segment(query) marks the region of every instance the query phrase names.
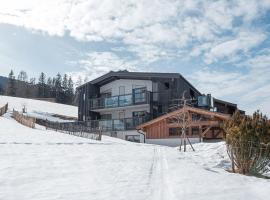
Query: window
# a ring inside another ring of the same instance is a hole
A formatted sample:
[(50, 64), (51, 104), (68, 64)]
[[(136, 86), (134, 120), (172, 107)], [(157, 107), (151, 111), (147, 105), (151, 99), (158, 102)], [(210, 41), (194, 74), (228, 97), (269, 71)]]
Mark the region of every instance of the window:
[(140, 135), (126, 135), (126, 140), (128, 141), (140, 143)]
[(112, 118), (112, 114), (101, 114), (100, 117), (102, 119), (111, 119)]
[(133, 127), (135, 127), (143, 123), (144, 122), (145, 122), (147, 114), (147, 112), (145, 111), (134, 111), (133, 113), (133, 117), (132, 121), (133, 123)]
[(169, 136), (181, 136), (182, 129), (180, 128), (169, 128)]
[(146, 87), (142, 87), (144, 88), (137, 88), (133, 89), (134, 104), (142, 103), (146, 103)]
[(199, 128), (192, 128), (192, 135), (199, 135)]
[(134, 111), (133, 113), (133, 117), (145, 117), (147, 112), (145, 111)]

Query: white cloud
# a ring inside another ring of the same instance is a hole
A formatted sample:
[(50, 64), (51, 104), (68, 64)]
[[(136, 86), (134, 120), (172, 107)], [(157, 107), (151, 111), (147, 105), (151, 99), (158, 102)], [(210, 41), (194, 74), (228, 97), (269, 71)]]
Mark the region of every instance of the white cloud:
[[(269, 100), (270, 67), (270, 51), (260, 53), (251, 59), (252, 50), (269, 37), (263, 26), (253, 25), (255, 21), (265, 14), (270, 8), (270, 0), (237, 0), (233, 1), (225, 0), (211, 1), (189, 0), (185, 1), (175, 0), (78, 0), (7, 0), (0, 0), (0, 22), (24, 27), (36, 31), (40, 31), (52, 35), (62, 36), (68, 34), (80, 41), (100, 41), (112, 43), (119, 43), (119, 46), (125, 46), (126, 53), (132, 54), (131, 58), (119, 56), (123, 49), (115, 49), (115, 53), (109, 52), (93, 52), (86, 55), (85, 59), (77, 61), (78, 71), (70, 73), (75, 77), (82, 76), (88, 76), (89, 80), (109, 71), (122, 69), (139, 70), (158, 60), (176, 58), (184, 59), (197, 57), (201, 57), (204, 63), (213, 65), (225, 60), (232, 63), (236, 60), (242, 62), (240, 67), (232, 70), (203, 68), (190, 76), (202, 92), (212, 92), (215, 96), (234, 101), (236, 99), (246, 110), (251, 110), (255, 107), (270, 107)], [(244, 56), (248, 60), (241, 61)], [(265, 111), (270, 113), (269, 109)]]
[(208, 68), (204, 68), (194, 73), (189, 76), (190, 80), (192, 80), (200, 91), (206, 93), (210, 91), (215, 97), (238, 103), (241, 109), (245, 110), (250, 114), (256, 110), (259, 109), (270, 117), (270, 49), (268, 49), (251, 58), (247, 59), (241, 66), (233, 70), (227, 71), (221, 69), (215, 70)]
[(140, 69), (135, 61), (130, 61), (127, 57), (126, 59), (122, 58), (121, 59), (118, 55), (111, 52), (94, 52), (86, 55), (84, 59), (80, 61), (76, 64), (80, 66), (78, 70), (69, 73), (73, 78), (74, 80), (78, 80), (79, 75), (83, 80), (86, 76), (88, 80), (91, 80), (111, 71), (125, 70), (136, 71)]
[[(169, 0), (154, 0), (150, 1), (140, 0), (102, 0), (98, 1), (94, 0), (25, 0), (12, 0), (6, 1), (2, 0), (1, 4), (0, 19), (0, 23), (7, 23), (25, 27), (32, 30), (45, 32), (51, 35), (63, 36), (67, 32), (73, 37), (79, 40), (86, 41), (103, 41), (110, 42), (119, 41), (130, 47), (140, 58), (142, 57), (139, 48), (143, 49), (151, 49), (152, 52), (174, 52), (175, 56), (179, 55), (177, 49), (183, 49), (190, 45), (192, 48), (205, 43), (210, 43), (217, 46), (208, 52), (206, 61), (213, 62), (241, 51), (247, 51), (256, 46), (243, 34), (238, 26), (242, 26), (246, 27), (270, 8), (269, 1), (265, 0), (258, 1), (254, 0), (244, 1), (246, 0), (228, 1), (224, 0), (214, 1), (209, 0), (203, 1), (191, 0), (187, 1)], [(164, 53), (149, 53), (155, 55), (155, 59), (151, 59), (147, 62), (160, 58), (164, 58)], [(241, 17), (241, 23), (234, 27), (234, 21)], [(228, 41), (227, 34), (233, 31), (234, 35)], [(242, 45), (249, 42), (250, 46)], [(229, 50), (222, 48), (230, 46)], [(257, 39), (252, 36), (252, 40)], [(227, 52), (221, 52), (222, 49)]]
[(210, 48), (209, 52), (206, 55), (206, 59), (205, 57), (206, 63), (208, 63), (209, 64), (223, 58), (234, 56), (240, 52), (246, 52), (262, 43), (266, 38), (266, 34), (258, 32), (244, 31), (240, 32), (239, 32), (236, 38), (230, 39), (222, 42)]

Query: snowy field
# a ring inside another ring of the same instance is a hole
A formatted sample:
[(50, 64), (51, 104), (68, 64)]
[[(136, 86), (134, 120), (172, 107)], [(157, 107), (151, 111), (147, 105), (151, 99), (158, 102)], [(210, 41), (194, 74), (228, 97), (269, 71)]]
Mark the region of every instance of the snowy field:
[[(181, 199), (194, 200), (267, 200), (270, 196), (270, 180), (233, 174), (225, 171), (230, 165), (223, 142), (217, 143), (203, 143), (194, 145), (196, 152), (180, 152), (175, 148), (144, 144), (138, 144), (104, 136), (102, 141), (95, 141), (46, 130), (40, 126), (35, 129), (28, 128), (17, 123), (6, 113), (0, 120), (0, 200), (108, 200), (177, 200)], [(58, 105), (57, 110), (63, 110)], [(35, 111), (44, 111), (39, 108)], [(49, 110), (53, 113), (57, 111)]]

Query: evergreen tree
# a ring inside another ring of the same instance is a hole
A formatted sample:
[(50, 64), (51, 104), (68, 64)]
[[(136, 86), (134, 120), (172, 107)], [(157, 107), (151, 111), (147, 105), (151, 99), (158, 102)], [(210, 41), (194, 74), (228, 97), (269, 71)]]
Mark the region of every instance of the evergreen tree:
[(71, 77), (69, 77), (68, 84), (68, 90), (67, 95), (68, 93), (68, 100), (70, 100), (66, 103), (72, 104), (73, 103), (74, 95), (74, 86), (73, 81)]
[(223, 126), (226, 136), (227, 150), (229, 154), (232, 161), (232, 167), (234, 172), (235, 170), (234, 165), (237, 169), (237, 172), (244, 174), (261, 175), (270, 171), (270, 132), (270, 126), (267, 117), (258, 111), (254, 112), (253, 116), (241, 115), (239, 111), (234, 113), (231, 119), (226, 121)]
[(46, 76), (42, 71), (39, 78), (38, 89), (38, 95), (39, 97), (44, 98), (46, 95), (46, 86), (45, 82), (46, 80)]
[(11, 70), (11, 73), (10, 71), (8, 79), (7, 92), (6, 90), (7, 95), (11, 96), (15, 96), (16, 94), (16, 82), (13, 70)]
[(55, 91), (55, 95), (56, 101), (62, 103), (63, 99), (62, 98), (63, 89), (62, 91), (62, 77), (59, 72), (56, 76), (54, 84)]
[(68, 78), (67, 74), (64, 74), (62, 85), (63, 90), (65, 93), (68, 89)]
[(53, 81), (51, 77), (50, 76), (47, 80), (47, 87), (48, 97), (52, 98), (53, 96), (54, 98), (53, 93), (53, 89), (54, 85), (53, 87)]
[(16, 88), (17, 88), (16, 92), (16, 96), (21, 97), (27, 97), (27, 96), (29, 92), (26, 90), (30, 89), (28, 87), (28, 82), (27, 84), (28, 77), (26, 72), (24, 71), (20, 71), (20, 72), (17, 78), (18, 81), (16, 81)]
[(68, 92), (68, 78), (67, 74), (64, 74), (63, 80), (62, 83), (62, 91), (63, 89), (62, 94), (62, 103), (68, 103), (69, 99)]
[(20, 81), (28, 82), (26, 81), (28, 81), (28, 77), (26, 72), (24, 71), (20, 71), (20, 72), (17, 79)]

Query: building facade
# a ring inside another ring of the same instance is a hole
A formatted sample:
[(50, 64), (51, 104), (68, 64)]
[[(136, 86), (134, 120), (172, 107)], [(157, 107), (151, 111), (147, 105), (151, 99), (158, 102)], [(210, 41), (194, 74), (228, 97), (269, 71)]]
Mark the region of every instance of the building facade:
[[(78, 117), (79, 121), (85, 121), (90, 127), (101, 127), (104, 132), (109, 135), (132, 141), (141, 142), (145, 142), (145, 135), (137, 131), (136, 128), (139, 125), (163, 115), (169, 112), (172, 104), (173, 100), (181, 98), (183, 93), (185, 93), (185, 97), (196, 101), (202, 94), (194, 87), (181, 75), (177, 73), (158, 73), (130, 72), (125, 70), (116, 72), (112, 71), (77, 88), (78, 98), (79, 102)], [(214, 100), (214, 104), (220, 104), (220, 108), (224, 113), (231, 112), (236, 109), (236, 105), (224, 101)], [(232, 106), (233, 110), (229, 110), (230, 106)]]

